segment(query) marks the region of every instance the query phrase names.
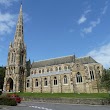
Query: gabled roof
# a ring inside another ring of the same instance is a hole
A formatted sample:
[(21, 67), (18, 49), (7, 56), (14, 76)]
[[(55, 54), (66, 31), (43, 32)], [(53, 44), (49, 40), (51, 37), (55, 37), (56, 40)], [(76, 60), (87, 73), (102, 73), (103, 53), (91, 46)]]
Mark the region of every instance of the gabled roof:
[(88, 56), (89, 57), (77, 58), (76, 57), (75, 62), (78, 63), (86, 64), (91, 63), (97, 63), (92, 57)]
[(70, 55), (72, 56), (67, 56), (63, 57), (50, 59), (41, 61), (35, 62), (32, 63), (32, 68), (36, 68), (48, 66), (61, 64), (68, 63), (73, 63), (71, 62), (76, 63), (88, 64), (91, 63), (97, 63), (92, 57), (88, 56), (89, 57), (75, 58), (75, 55)]
[(35, 62), (32, 63), (32, 68), (36, 68), (48, 66), (61, 64), (74, 62), (75, 56), (73, 55), (69, 56), (67, 56), (63, 57), (50, 59), (41, 61)]

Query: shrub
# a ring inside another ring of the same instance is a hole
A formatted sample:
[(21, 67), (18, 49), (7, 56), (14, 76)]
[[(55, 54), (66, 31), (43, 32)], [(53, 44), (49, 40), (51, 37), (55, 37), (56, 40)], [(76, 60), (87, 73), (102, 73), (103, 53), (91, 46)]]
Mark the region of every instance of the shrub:
[(16, 101), (6, 96), (2, 96), (4, 97), (0, 97), (0, 105), (5, 105), (12, 106), (16, 106), (17, 105)]

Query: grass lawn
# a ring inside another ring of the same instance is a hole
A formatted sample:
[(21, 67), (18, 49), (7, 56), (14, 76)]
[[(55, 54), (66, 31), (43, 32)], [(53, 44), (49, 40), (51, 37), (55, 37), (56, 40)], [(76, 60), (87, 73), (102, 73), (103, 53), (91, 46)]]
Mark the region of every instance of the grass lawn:
[(92, 94), (87, 93), (83, 93), (79, 94), (75, 93), (52, 93), (54, 94), (50, 93), (16, 93), (20, 96), (23, 97), (27, 97), (40, 98), (108, 98), (109, 96), (109, 94), (105, 93), (90, 93)]

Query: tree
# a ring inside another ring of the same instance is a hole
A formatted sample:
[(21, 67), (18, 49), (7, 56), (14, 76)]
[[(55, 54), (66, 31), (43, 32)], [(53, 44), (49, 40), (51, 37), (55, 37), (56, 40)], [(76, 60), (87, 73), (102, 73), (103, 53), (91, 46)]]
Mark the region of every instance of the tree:
[(3, 89), (3, 86), (5, 74), (5, 67), (0, 67), (0, 89)]
[(105, 88), (107, 91), (110, 91), (110, 69), (105, 69), (103, 72), (101, 79), (101, 87)]

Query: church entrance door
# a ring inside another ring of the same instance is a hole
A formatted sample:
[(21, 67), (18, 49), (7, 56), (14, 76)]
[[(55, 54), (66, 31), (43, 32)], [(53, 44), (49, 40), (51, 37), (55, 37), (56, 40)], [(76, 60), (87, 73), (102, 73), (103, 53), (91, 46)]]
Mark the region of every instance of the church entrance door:
[(13, 91), (13, 82), (12, 78), (9, 78), (7, 82), (6, 89), (6, 91), (11, 92)]

